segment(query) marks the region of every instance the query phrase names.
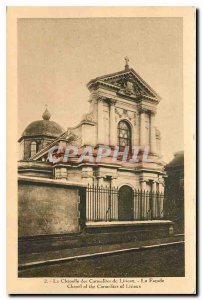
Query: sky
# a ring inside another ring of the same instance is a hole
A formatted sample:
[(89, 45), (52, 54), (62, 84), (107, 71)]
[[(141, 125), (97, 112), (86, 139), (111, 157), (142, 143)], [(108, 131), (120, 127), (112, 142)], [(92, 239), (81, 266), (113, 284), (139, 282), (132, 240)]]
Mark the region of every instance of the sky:
[(18, 129), (19, 137), (28, 124), (33, 121), (41, 119), (46, 103), (51, 114), (51, 119), (58, 123), (65, 129), (78, 124), (83, 114), (88, 111), (89, 104), (88, 100), (90, 95), (86, 85), (92, 78), (123, 70), (125, 62), (124, 57), (129, 56), (129, 65), (160, 95), (162, 99), (158, 106), (156, 118), (156, 124), (161, 132), (162, 140), (161, 145), (164, 162), (169, 162), (173, 157), (174, 153), (184, 149), (183, 142), (183, 44), (182, 18), (133, 18), (111, 18), (61, 19), (18, 19)]

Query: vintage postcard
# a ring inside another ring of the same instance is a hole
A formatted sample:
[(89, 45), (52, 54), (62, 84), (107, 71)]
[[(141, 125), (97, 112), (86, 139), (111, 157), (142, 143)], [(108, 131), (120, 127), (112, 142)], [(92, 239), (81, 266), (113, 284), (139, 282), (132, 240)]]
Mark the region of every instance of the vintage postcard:
[(192, 7), (7, 7), (7, 14), (7, 290), (9, 294), (196, 294), (196, 238), (195, 145), (196, 141), (195, 130), (196, 111), (195, 86), (195, 32), (196, 10)]

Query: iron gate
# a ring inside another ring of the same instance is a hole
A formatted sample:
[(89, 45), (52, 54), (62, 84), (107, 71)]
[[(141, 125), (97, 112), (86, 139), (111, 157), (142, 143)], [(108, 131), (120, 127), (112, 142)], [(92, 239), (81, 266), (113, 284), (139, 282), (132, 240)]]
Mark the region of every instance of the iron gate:
[[(120, 197), (119, 189), (115, 187), (106, 187), (95, 185), (88, 185), (87, 189), (86, 210), (86, 221), (107, 221), (120, 220)], [(128, 221), (135, 220), (150, 220), (163, 219), (164, 215), (163, 209), (164, 197), (164, 193), (160, 192), (156, 192), (140, 190), (134, 190), (133, 197), (133, 212)], [(126, 201), (122, 201), (122, 205), (126, 205)]]

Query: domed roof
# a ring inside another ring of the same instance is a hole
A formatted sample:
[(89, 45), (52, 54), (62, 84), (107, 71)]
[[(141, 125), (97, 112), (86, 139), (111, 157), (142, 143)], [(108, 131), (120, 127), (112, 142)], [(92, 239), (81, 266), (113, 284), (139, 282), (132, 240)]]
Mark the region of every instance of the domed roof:
[(50, 113), (46, 108), (42, 116), (43, 119), (42, 120), (38, 120), (31, 123), (27, 126), (21, 136), (20, 140), (24, 137), (44, 136), (55, 137), (55, 138), (61, 135), (64, 131), (64, 129), (57, 123), (53, 121), (50, 121), (51, 114)]

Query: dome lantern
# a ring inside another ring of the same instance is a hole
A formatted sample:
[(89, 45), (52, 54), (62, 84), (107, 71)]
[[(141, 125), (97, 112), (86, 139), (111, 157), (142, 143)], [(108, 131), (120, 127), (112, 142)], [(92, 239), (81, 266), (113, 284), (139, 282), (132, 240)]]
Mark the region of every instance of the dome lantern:
[(28, 139), (33, 138), (31, 139), (40, 138), (49, 138), (53, 139), (59, 137), (65, 130), (57, 123), (51, 120), (50, 121), (51, 115), (49, 111), (48, 112), (47, 106), (43, 114), (42, 115), (42, 120), (39, 120), (31, 122), (25, 129), (22, 134), (18, 142), (20, 142), (24, 139)]
[(42, 116), (43, 120), (49, 120), (51, 116), (51, 115), (47, 108), (47, 104), (46, 107), (46, 108)]

